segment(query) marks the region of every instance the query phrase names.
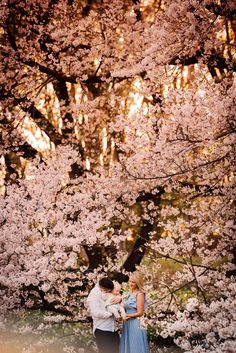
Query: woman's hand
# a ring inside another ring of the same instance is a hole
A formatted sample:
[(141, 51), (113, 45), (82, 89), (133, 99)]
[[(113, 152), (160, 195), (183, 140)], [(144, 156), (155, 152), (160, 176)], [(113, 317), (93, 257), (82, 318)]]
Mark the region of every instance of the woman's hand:
[(127, 321), (132, 318), (127, 314), (124, 320), (125, 323)]

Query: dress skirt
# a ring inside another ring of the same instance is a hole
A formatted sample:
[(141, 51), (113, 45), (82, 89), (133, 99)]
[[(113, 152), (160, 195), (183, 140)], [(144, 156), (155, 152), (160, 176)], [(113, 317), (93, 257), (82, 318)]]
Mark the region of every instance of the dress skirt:
[[(149, 353), (149, 349), (146, 329), (140, 327), (140, 318), (131, 318), (123, 323), (120, 342), (120, 353)], [(136, 312), (137, 308), (136, 295), (129, 294), (127, 298), (123, 301), (125, 308), (127, 314)], [(147, 306), (146, 297), (145, 299), (145, 309)]]
[(120, 353), (148, 353), (149, 351), (148, 343), (147, 338), (147, 334), (146, 330), (139, 327), (140, 323), (138, 319), (129, 319), (128, 321), (124, 323), (122, 329), (122, 333), (120, 343)]

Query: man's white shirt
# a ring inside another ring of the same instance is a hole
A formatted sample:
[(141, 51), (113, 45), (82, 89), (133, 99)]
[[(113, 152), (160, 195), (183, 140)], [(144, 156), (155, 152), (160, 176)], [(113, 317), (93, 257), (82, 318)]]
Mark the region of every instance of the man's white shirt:
[(117, 327), (114, 315), (106, 310), (106, 301), (102, 298), (102, 293), (98, 285), (96, 285), (91, 291), (87, 299), (87, 303), (93, 320), (93, 333), (97, 329), (105, 331), (112, 331), (112, 332), (116, 331)]

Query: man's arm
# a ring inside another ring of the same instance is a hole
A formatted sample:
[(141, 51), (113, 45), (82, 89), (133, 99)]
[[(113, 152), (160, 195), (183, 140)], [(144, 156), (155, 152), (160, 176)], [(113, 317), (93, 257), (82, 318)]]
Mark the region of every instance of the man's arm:
[(87, 299), (87, 303), (92, 317), (101, 318), (108, 318), (112, 316), (112, 313), (111, 313), (104, 309), (100, 308), (99, 307), (100, 298), (98, 294), (96, 293), (90, 293), (90, 294)]

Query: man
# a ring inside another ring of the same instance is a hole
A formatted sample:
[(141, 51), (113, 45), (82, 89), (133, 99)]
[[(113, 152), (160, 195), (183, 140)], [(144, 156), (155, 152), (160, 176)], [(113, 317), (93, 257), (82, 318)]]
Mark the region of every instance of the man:
[[(93, 331), (95, 338), (96, 343), (98, 347), (100, 353), (119, 353), (119, 344), (120, 340), (114, 315), (106, 310), (106, 303), (101, 294), (113, 291), (114, 285), (112, 280), (106, 277), (100, 279), (98, 283), (91, 291), (87, 299), (87, 303), (93, 320)], [(114, 305), (120, 301), (120, 298), (116, 298), (112, 302)]]

